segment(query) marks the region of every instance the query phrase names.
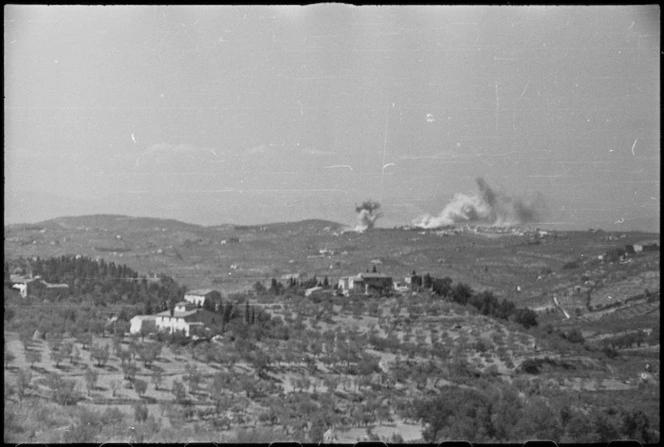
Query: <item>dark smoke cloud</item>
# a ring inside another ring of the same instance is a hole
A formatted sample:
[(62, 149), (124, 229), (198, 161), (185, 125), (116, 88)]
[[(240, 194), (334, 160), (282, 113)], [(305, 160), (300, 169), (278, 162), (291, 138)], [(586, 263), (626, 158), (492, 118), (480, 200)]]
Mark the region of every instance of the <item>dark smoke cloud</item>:
[(362, 210), (366, 210), (372, 213), (375, 211), (380, 209), (380, 204), (377, 202), (371, 200), (367, 200), (360, 205), (356, 207), (356, 212), (361, 212)]
[(374, 225), (377, 219), (382, 216), (382, 212), (380, 210), (380, 205), (377, 201), (367, 200), (355, 208), (358, 215), (358, 221), (355, 230), (359, 232), (363, 232), (374, 227)]
[(479, 195), (469, 195), (457, 193), (452, 200), (441, 212), (438, 216), (425, 215), (415, 220), (414, 225), (425, 228), (432, 228), (459, 223), (473, 223), (504, 226), (532, 223), (539, 221), (546, 207), (543, 195), (539, 192), (529, 199), (511, 196), (491, 188), (482, 177), (476, 179), (479, 191)]
[(496, 194), (484, 180), (483, 178), (479, 177), (475, 180), (480, 190), (483, 200), (491, 207), (495, 205), (497, 196)]

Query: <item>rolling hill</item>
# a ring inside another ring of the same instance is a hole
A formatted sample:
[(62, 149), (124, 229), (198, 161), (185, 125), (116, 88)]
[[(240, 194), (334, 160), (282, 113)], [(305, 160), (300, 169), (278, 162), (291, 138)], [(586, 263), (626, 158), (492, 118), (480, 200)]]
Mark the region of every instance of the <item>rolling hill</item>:
[[(630, 264), (599, 262), (598, 257), (609, 250), (647, 239), (659, 240), (659, 235), (646, 233), (564, 232), (540, 232), (527, 229), (501, 232), (469, 228), (454, 235), (447, 231), (378, 228), (364, 233), (349, 232), (343, 224), (318, 219), (247, 226), (229, 225), (202, 226), (168, 219), (99, 214), (86, 216), (57, 218), (34, 224), (14, 224), (5, 226), (5, 256), (55, 256), (77, 254), (103, 258), (126, 264), (140, 272), (163, 272), (190, 288), (215, 287), (226, 293), (247, 289), (256, 281), (266, 281), (288, 274), (327, 276), (334, 281), (343, 276), (362, 272), (376, 264), (381, 272), (401, 278), (415, 271), (467, 283), (477, 290), (489, 289), (518, 303), (535, 307), (550, 305), (552, 294), (564, 296), (591, 278), (582, 279), (583, 273), (592, 272), (596, 298), (604, 301), (603, 289), (629, 296), (644, 292), (639, 282), (628, 279), (648, 273), (650, 280), (659, 285), (658, 256), (639, 256)], [(579, 268), (563, 269), (564, 264), (576, 261)]]

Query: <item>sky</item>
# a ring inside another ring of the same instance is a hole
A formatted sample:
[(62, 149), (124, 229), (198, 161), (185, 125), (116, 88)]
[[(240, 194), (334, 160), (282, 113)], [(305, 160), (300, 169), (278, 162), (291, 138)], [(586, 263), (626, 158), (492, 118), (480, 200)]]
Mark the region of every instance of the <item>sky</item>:
[(67, 215), (114, 214), (171, 218), (204, 225), (269, 223), (317, 218), (353, 225), (357, 205), (368, 199), (380, 202), (383, 215), (375, 226), (407, 225), (424, 216), (438, 216), (457, 194), (478, 195), (478, 178), (505, 197), (527, 200), (537, 195), (545, 204), (537, 225), (554, 229), (660, 230), (660, 6), (359, 6), (326, 4), (307, 6), (63, 6), (7, 5), (4, 10), (5, 164), (5, 223), (34, 222)]

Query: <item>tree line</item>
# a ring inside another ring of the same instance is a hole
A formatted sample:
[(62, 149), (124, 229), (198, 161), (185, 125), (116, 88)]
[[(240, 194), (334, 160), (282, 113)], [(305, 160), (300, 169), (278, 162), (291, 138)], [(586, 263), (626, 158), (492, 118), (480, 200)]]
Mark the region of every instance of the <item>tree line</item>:
[(427, 274), (421, 276), (413, 272), (411, 278), (411, 286), (416, 290), (429, 290), (435, 295), (464, 306), (469, 305), (473, 306), (483, 315), (505, 320), (512, 320), (527, 329), (538, 325), (536, 312), (528, 308), (519, 308), (512, 302), (504, 298), (500, 300), (490, 291), (475, 292), (469, 285), (459, 282), (453, 285), (453, 281), (450, 277), (437, 278)]
[[(538, 325), (536, 312), (526, 307), (520, 308), (511, 301), (504, 298), (500, 300), (490, 291), (475, 292), (469, 285), (459, 282), (453, 285), (453, 281), (450, 277), (439, 278), (433, 277), (428, 273), (418, 276), (414, 270), (411, 276), (411, 288), (415, 291), (429, 291), (437, 296), (465, 306), (470, 305), (474, 307), (483, 315), (505, 320), (512, 320), (527, 329)], [(329, 290), (330, 284), (327, 275), (321, 281), (315, 276), (309, 279), (299, 281), (291, 276), (285, 285), (273, 278), (268, 289), (260, 282), (256, 282), (253, 287), (253, 291), (258, 295), (281, 295), (286, 293), (303, 294), (306, 289), (318, 286)], [(336, 290), (336, 284), (331, 288)]]
[(298, 280), (300, 279), (292, 277), (287, 278), (285, 285), (283, 284), (275, 278), (271, 278), (269, 287), (267, 287), (260, 281), (255, 282), (252, 288), (253, 292), (257, 295), (282, 295), (288, 293), (303, 295), (305, 290), (314, 287), (321, 287), (325, 289), (331, 288), (329, 279), (326, 275), (321, 281), (315, 274), (312, 278)]
[(163, 274), (151, 276), (141, 275), (126, 265), (107, 262), (103, 259), (93, 259), (83, 256), (66, 255), (44, 259), (38, 257), (20, 262), (4, 262), (5, 277), (11, 269), (18, 265), (25, 271), (32, 272), (33, 277), (38, 276), (50, 283), (63, 283), (69, 285), (71, 297), (80, 297), (97, 304), (112, 304), (123, 302), (134, 304), (143, 303), (151, 310), (164, 310), (179, 300), (185, 293), (186, 287), (181, 286), (172, 278)]
[(432, 443), (448, 439), (463, 439), (472, 442), (483, 442), (487, 441), (510, 442), (529, 439), (547, 439), (555, 442), (604, 443), (618, 439), (635, 439), (647, 443), (659, 441), (659, 433), (643, 410), (629, 406), (612, 404), (607, 407), (596, 405), (589, 406), (566, 393), (555, 395), (539, 386), (524, 389), (526, 396), (520, 395), (518, 388), (505, 382), (482, 383), (475, 389), (452, 386), (442, 387), (436, 397), (415, 404), (415, 415), (426, 425), (422, 433), (424, 441)]

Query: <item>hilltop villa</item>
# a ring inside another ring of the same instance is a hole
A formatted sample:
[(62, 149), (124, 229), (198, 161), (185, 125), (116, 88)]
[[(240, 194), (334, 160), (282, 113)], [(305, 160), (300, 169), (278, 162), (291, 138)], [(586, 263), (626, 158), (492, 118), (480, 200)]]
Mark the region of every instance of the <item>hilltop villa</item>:
[(354, 276), (343, 277), (339, 279), (338, 288), (344, 295), (348, 295), (352, 291), (354, 292), (368, 294), (374, 292), (381, 293), (389, 291), (393, 288), (393, 281), (391, 276), (386, 275), (379, 273), (361, 273)]
[(205, 309), (197, 308), (196, 305), (189, 302), (180, 302), (176, 304), (172, 316), (170, 310), (164, 311), (154, 315), (157, 330), (170, 332), (177, 331), (182, 331), (186, 336), (203, 334), (206, 328), (213, 326), (221, 322), (221, 315), (216, 314)]
[(153, 315), (137, 315), (130, 320), (130, 334), (140, 333), (144, 327), (149, 331), (165, 331), (169, 332), (180, 331), (186, 336), (203, 335), (207, 329), (221, 323), (221, 316), (215, 313), (199, 307), (195, 304), (184, 301), (176, 304), (171, 315), (170, 309)]
[(218, 291), (210, 289), (201, 289), (190, 291), (185, 293), (184, 301), (191, 303), (197, 306), (203, 306), (206, 300), (210, 300), (213, 302), (219, 302), (221, 299), (221, 295)]

